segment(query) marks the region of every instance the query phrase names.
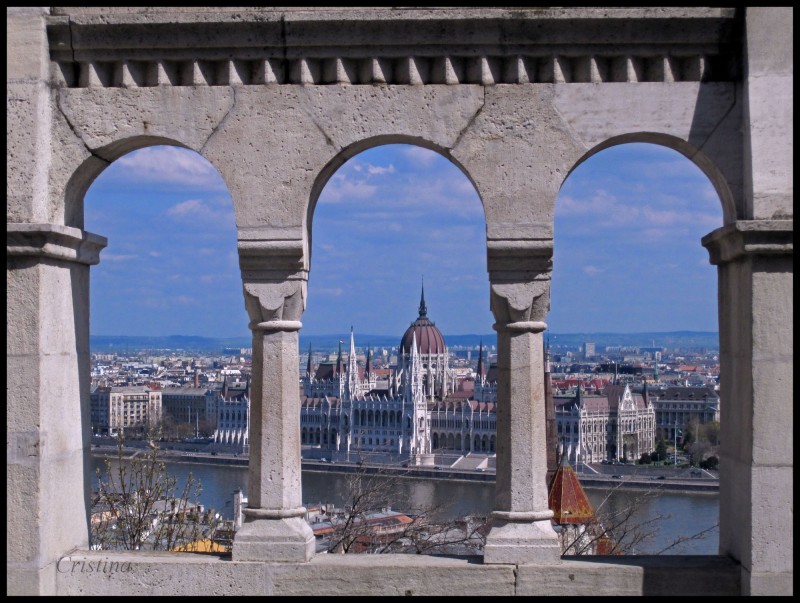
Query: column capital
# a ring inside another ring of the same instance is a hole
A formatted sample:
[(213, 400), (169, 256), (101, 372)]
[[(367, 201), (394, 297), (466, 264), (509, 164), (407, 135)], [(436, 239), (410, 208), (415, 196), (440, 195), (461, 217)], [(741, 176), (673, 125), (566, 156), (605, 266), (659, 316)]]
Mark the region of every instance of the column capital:
[(708, 249), (711, 264), (717, 265), (735, 261), (748, 256), (782, 255), (793, 254), (793, 220), (741, 220), (722, 227), (713, 231), (702, 238), (701, 243)]
[(245, 305), (251, 320), (249, 328), (254, 331), (297, 331), (302, 328), (301, 317), (305, 309), (307, 290), (307, 282), (304, 278), (279, 282), (245, 282), (243, 286), (245, 298)]
[(547, 325), (544, 321), (550, 306), (550, 273), (539, 274), (534, 280), (514, 282), (492, 282), (490, 290), (490, 308), (497, 322), (493, 327), (496, 331), (507, 330), (517, 332), (540, 332), (546, 329)]
[(98, 265), (100, 251), (106, 247), (108, 242), (106, 238), (77, 228), (57, 224), (35, 223), (7, 223), (7, 256), (29, 256), (46, 258), (89, 265)]
[(298, 331), (302, 326), (300, 319), (305, 309), (306, 302), (308, 273), (302, 227), (240, 227), (238, 237), (239, 264), (242, 276), (246, 308), (251, 320), (250, 329), (256, 331)]

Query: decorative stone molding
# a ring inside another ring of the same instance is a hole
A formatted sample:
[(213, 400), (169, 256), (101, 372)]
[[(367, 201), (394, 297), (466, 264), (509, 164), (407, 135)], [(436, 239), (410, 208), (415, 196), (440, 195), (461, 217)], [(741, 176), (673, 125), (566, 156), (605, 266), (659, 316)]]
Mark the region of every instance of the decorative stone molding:
[(497, 322), (494, 326), (495, 330), (507, 329), (521, 332), (525, 331), (540, 332), (546, 329), (546, 325), (542, 320), (548, 312), (550, 303), (550, 280), (549, 274), (542, 278), (525, 282), (507, 283), (491, 283), (490, 308)]
[(500, 520), (511, 522), (531, 522), (548, 520), (554, 517), (554, 512), (549, 509), (544, 511), (492, 511), (491, 516)]
[(753, 221), (740, 221), (727, 225), (712, 232), (702, 238), (701, 243), (708, 249), (711, 263), (715, 265), (735, 261), (747, 256), (762, 255), (784, 255), (793, 253), (793, 220), (755, 220)]
[[(124, 9), (109, 9), (102, 16), (81, 8), (55, 9), (47, 21), (50, 55), (58, 85), (71, 87), (219, 86), (238, 85), (421, 85), (563, 83), (733, 81), (740, 70), (735, 57), (736, 22), (734, 9), (696, 8), (672, 9), (616, 9), (616, 15), (596, 8), (570, 9), (483, 9), (469, 13), (461, 9), (426, 10), (378, 8), (351, 11), (332, 9), (295, 10), (262, 8), (236, 11), (163, 8), (140, 14)], [(605, 36), (597, 36), (597, 28), (608, 27), (609, 18), (626, 19), (636, 25), (612, 30)]]
[(240, 268), (244, 285), (245, 305), (251, 320), (250, 330), (275, 331), (297, 331), (302, 327), (301, 318), (306, 306), (307, 284), (307, 272), (305, 268), (304, 243), (301, 237), (295, 234), (294, 229), (268, 228), (244, 228), (239, 231), (238, 247)]
[(306, 270), (304, 260), (304, 245), (302, 238), (252, 238), (246, 234), (241, 234), (238, 242), (239, 262), (243, 280), (247, 282), (251, 282), (283, 280), (287, 278), (306, 278)]
[(105, 237), (84, 231), (77, 228), (54, 224), (14, 223), (7, 223), (7, 256), (29, 256), (40, 257), (89, 265), (98, 265), (100, 251), (106, 247), (108, 242)]
[(401, 59), (373, 57), (363, 59), (329, 58), (304, 58), (289, 60), (273, 57), (251, 60), (243, 59), (208, 61), (168, 61), (137, 62), (132, 60), (112, 61), (57, 62), (61, 86), (72, 88), (133, 88), (165, 85), (178, 86), (210, 86), (287, 84), (308, 85), (363, 85), (386, 84), (404, 85), (457, 84), (475, 84), (482, 85), (540, 83), (590, 83), (704, 81), (726, 81), (731, 78), (711, 78), (710, 66), (716, 58), (697, 55), (678, 60), (668, 56), (655, 57), (607, 56), (570, 57), (555, 55), (544, 57), (518, 55), (511, 57), (405, 57)]
[(245, 305), (251, 320), (249, 327), (252, 330), (277, 331), (297, 331), (303, 326), (299, 320), (305, 309), (307, 290), (307, 281), (300, 279), (291, 281), (268, 283), (244, 283)]
[(304, 517), (307, 511), (305, 507), (292, 508), (288, 509), (274, 509), (252, 508), (248, 507), (242, 509), (242, 513), (247, 517), (253, 519), (284, 519), (294, 517)]

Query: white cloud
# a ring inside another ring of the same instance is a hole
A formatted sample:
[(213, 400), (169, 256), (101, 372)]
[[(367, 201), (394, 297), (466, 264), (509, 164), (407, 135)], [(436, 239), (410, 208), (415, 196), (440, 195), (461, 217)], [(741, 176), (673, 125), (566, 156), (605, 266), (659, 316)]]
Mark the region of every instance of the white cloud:
[(152, 257), (160, 257), (162, 254), (160, 252), (156, 251), (150, 251), (149, 254)]
[(214, 166), (201, 156), (193, 151), (178, 147), (166, 146), (157, 146), (144, 148), (124, 156), (114, 162), (115, 173), (128, 179), (143, 182), (167, 183), (218, 190), (227, 190), (224, 182)]
[(395, 169), (393, 164), (386, 167), (370, 165), (367, 166), (367, 171), (369, 175), (378, 175), (391, 174), (395, 173)]
[(197, 300), (189, 296), (183, 295), (178, 295), (180, 296), (175, 296), (171, 298), (171, 302), (178, 305), (197, 305)]
[(621, 228), (628, 229), (634, 228), (641, 229), (653, 228), (672, 229), (682, 226), (699, 226), (712, 229), (721, 225), (721, 214), (692, 210), (692, 208), (670, 207), (678, 204), (663, 198), (653, 198), (641, 202), (637, 199), (624, 200), (603, 190), (599, 190), (590, 198), (582, 199), (567, 195), (561, 197), (556, 201), (556, 220), (577, 217), (584, 217), (593, 220), (593, 227), (605, 229)]
[(339, 297), (343, 294), (343, 289), (339, 287), (332, 287), (328, 288), (314, 288), (313, 293), (326, 296)]
[(377, 192), (378, 187), (368, 183), (364, 180), (356, 180), (340, 172), (336, 174), (329, 180), (322, 193), (320, 198), (320, 202), (329, 203), (336, 203), (342, 201), (349, 201), (355, 199), (367, 199), (372, 197)]
[(135, 259), (137, 259), (139, 256), (132, 254), (101, 254), (101, 261), (108, 261), (112, 262), (119, 261), (125, 261)]
[(233, 208), (229, 206), (225, 208), (213, 208), (209, 202), (198, 199), (189, 199), (173, 206), (166, 211), (167, 215), (185, 222), (212, 221), (216, 223), (222, 223), (233, 224), (234, 219)]
[(587, 265), (582, 268), (584, 273), (590, 276), (594, 276), (600, 273), (604, 272), (604, 270), (592, 265)]
[(429, 167), (441, 157), (438, 153), (422, 147), (414, 146), (409, 146), (402, 151), (406, 157), (413, 163), (419, 166), (425, 167)]

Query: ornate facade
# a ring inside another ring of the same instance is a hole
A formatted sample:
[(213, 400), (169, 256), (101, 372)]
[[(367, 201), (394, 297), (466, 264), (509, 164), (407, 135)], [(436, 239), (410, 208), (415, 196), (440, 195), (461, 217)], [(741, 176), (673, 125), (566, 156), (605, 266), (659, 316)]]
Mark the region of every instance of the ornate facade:
[(584, 394), (580, 385), (575, 397), (555, 398), (555, 413), (559, 452), (573, 462), (595, 463), (605, 460), (624, 460), (635, 461), (645, 452), (652, 452), (655, 447), (655, 413), (652, 401), (641, 394), (633, 394), (629, 384), (607, 386), (601, 394), (592, 395)]
[(217, 426), (214, 436), (215, 447), (229, 451), (243, 453), (249, 453), (249, 437), (250, 403), (251, 398), (250, 389), (250, 379), (243, 383), (238, 382), (232, 385), (228, 384), (226, 379), (219, 397), (217, 405)]
[[(476, 452), (494, 453), (496, 440), (495, 403), (470, 400), (466, 392), (457, 391), (454, 373), (449, 367), (449, 354), (442, 333), (428, 317), (423, 288), (417, 319), (409, 327), (401, 339), (397, 365), (386, 380), (379, 381), (372, 370), (370, 351), (364, 368), (357, 366), (354, 335), (351, 330), (350, 349), (347, 364), (343, 361), (341, 345), (335, 363), (321, 363), (313, 372), (310, 355), (302, 385), (301, 418), (301, 444), (318, 446), (333, 458), (350, 458), (351, 453), (382, 453), (389, 459), (413, 458), (416, 463), (433, 463), (433, 452), (452, 451), (459, 453)], [(477, 381), (482, 384), (482, 349)]]

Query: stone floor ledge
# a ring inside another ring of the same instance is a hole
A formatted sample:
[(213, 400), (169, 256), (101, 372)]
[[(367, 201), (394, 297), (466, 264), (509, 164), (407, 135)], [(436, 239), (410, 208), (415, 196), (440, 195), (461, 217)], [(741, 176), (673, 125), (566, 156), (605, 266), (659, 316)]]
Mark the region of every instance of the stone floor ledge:
[(236, 561), (215, 555), (156, 552), (118, 552), (82, 551), (60, 558), (56, 570), (56, 591), (58, 595), (124, 595), (129, 596), (198, 595), (356, 596), (395, 595), (459, 596), (628, 595), (738, 595), (741, 591), (741, 570), (738, 564), (724, 557), (710, 556), (566, 557), (560, 565), (484, 565), (481, 557), (439, 557), (423, 555), (317, 555), (309, 563), (270, 563), (254, 561)]

